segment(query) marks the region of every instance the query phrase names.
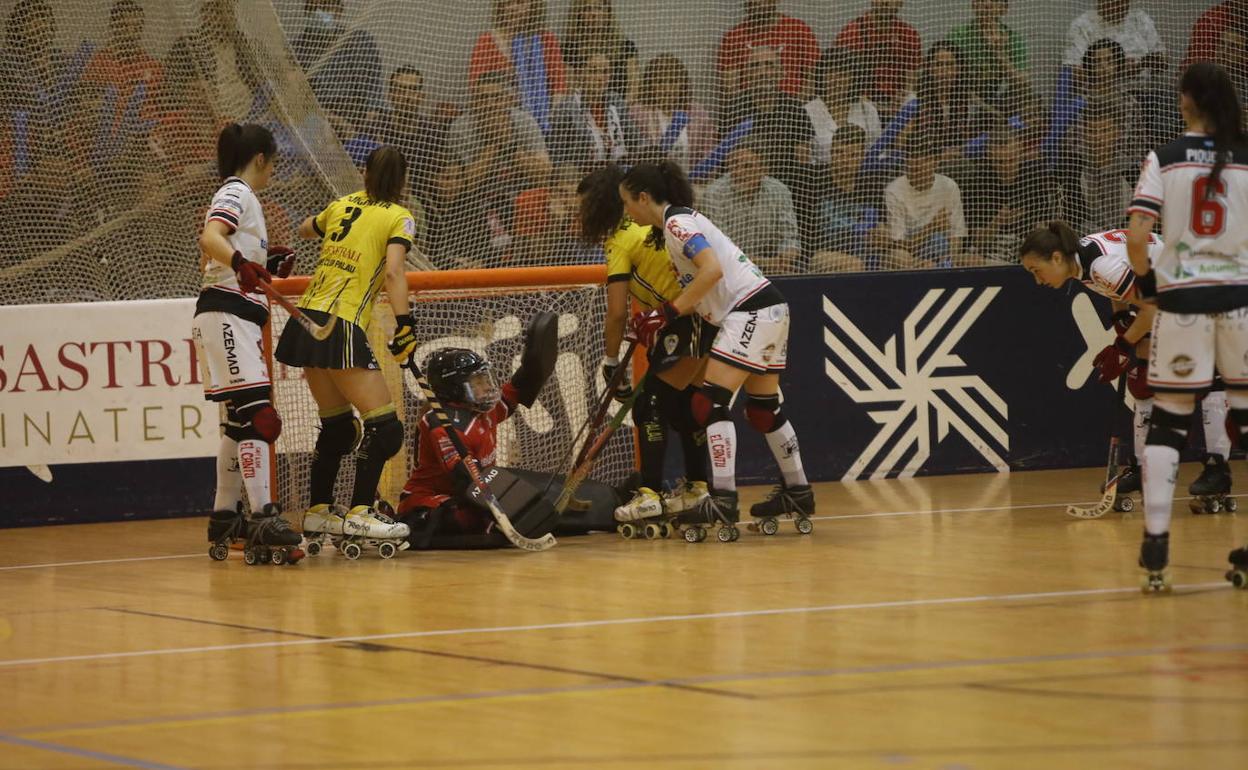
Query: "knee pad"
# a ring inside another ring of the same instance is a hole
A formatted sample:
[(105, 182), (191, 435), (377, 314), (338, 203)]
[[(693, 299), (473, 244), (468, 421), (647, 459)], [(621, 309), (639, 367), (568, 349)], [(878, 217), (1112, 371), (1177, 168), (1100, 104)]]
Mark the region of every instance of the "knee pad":
[(250, 405), (238, 411), (238, 415), (242, 422), (242, 432), (246, 439), (257, 439), (268, 442), (274, 442), (281, 433), (282, 423), (279, 415), (270, 403), (263, 402)]
[(1182, 451), (1187, 445), (1187, 430), (1191, 415), (1180, 415), (1169, 411), (1160, 405), (1155, 404), (1150, 417), (1150, 425), (1145, 445), (1152, 446), (1167, 446), (1173, 448), (1177, 451)]
[(1232, 445), (1241, 449), (1248, 449), (1248, 435), (1244, 434), (1248, 427), (1248, 409), (1238, 408), (1229, 408), (1226, 420), (1226, 428), (1231, 441)]
[(387, 415), (365, 424), (357, 455), (362, 459), (375, 459), (386, 460), (398, 453), (403, 443), (404, 433), (402, 424), (397, 418), (393, 412)]
[(763, 396), (749, 394), (745, 410), (747, 420), (752, 427), (763, 433), (769, 433), (779, 429), (787, 422), (787, 418), (781, 410), (779, 394), (775, 394)]
[(634, 423), (637, 427), (641, 440), (651, 444), (662, 443), (666, 437), (666, 421), (656, 395), (643, 391), (634, 403), (633, 408)]
[(730, 420), (729, 406), (732, 399), (733, 393), (726, 388), (707, 382), (693, 395), (691, 407), (694, 419), (698, 427), (703, 428), (713, 423)]
[(237, 442), (241, 442), (250, 438), (246, 429), (245, 422), (232, 405), (227, 402), (225, 420), (222, 424), (223, 429), (226, 436)]
[(354, 450), (362, 438), (362, 425), (351, 410), (342, 413), (321, 418), (321, 430), (315, 445), (315, 453), (320, 456), (343, 456)]

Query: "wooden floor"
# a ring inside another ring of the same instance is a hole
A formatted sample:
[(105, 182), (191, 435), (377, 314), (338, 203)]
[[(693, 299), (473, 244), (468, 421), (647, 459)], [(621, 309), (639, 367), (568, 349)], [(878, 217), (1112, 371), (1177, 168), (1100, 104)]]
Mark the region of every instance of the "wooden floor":
[[(1173, 529), (1174, 595), (1141, 596), (1135, 559), (1143, 520), (1115, 515), (1089, 522), (1066, 517), (1065, 503), (1093, 500), (1097, 470), (821, 485), (814, 536), (745, 534), (736, 544), (624, 541), (613, 535), (567, 538), (552, 552), (425, 553), (347, 562), (332, 550), (294, 567), (246, 568), (237, 552), (222, 564), (207, 559), (203, 519), (0, 531), (0, 767), (7, 768), (802, 768), (985, 770), (992, 768), (1230, 768), (1248, 757), (1248, 591), (1234, 591), (1223, 579), (1227, 550), (1248, 540), (1248, 513), (1195, 518), (1178, 502)], [(1180, 488), (1197, 473), (1185, 465)]]

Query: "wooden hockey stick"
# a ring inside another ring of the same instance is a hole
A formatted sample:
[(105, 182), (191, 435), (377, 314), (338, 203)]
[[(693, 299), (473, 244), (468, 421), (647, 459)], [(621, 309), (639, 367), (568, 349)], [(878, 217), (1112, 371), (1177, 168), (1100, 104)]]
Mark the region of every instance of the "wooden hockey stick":
[(584, 439), (572, 465), (574, 469), (582, 463), (585, 452), (592, 441), (592, 437), (602, 424), (610, 404), (614, 400), (620, 384), (627, 375), (628, 365), (638, 344), (636, 340), (631, 340), (621, 359), (620, 363), (608, 382), (593, 414), (588, 417), (574, 438), (572, 443), (574, 447)]
[(574, 493), (587, 476), (596, 459), (613, 434), (623, 422), (626, 416), (641, 393), (644, 385), (644, 381), (637, 385), (600, 434), (591, 442), (587, 442), (584, 450), (578, 457), (578, 461), (565, 480), (559, 496), (554, 506), (557, 513), (562, 514), (568, 507)]
[(518, 532), (481, 475), (471, 455), (467, 450), (448, 416), (417, 365), (410, 359), (403, 365), (415, 382), (430, 407), (430, 423), (443, 428), (457, 453), (459, 462), (469, 475), (472, 483), (491, 512), (499, 529), (512, 544), (521, 549), (532, 551), (546, 550), (557, 544), (556, 539), (548, 533), (537, 539), (527, 538)]
[(329, 313), (331, 317), (324, 325), (319, 325), (303, 313), (301, 309), (273, 287), (269, 282), (261, 280), (257, 283), (267, 295), (287, 311), (292, 319), (298, 323), (316, 340), (323, 341), (331, 335), (336, 325), (336, 318), (333, 313), (333, 305)]
[[(1105, 482), (1102, 497), (1095, 505), (1088, 507), (1068, 505), (1066, 510), (1067, 514), (1075, 518), (1090, 519), (1101, 518), (1113, 509), (1117, 498), (1117, 486), (1122, 474), (1118, 468), (1118, 457), (1120, 440), (1111, 418), (1111, 435)], [(1114, 405), (1111, 415), (1122, 402), (1126, 386), (1126, 372), (1119, 377)]]

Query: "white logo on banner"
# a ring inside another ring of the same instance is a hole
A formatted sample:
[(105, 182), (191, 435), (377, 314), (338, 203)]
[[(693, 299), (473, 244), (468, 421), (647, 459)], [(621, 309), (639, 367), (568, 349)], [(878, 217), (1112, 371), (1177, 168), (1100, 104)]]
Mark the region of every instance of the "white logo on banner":
[(879, 349), (829, 298), (823, 297), (824, 312), (832, 325), (824, 330), (825, 343), (833, 355), (825, 361), (826, 375), (857, 403), (870, 405), (867, 412), (882, 427), (843, 476), (844, 480), (884, 478), (894, 473), (903, 478), (913, 476), (931, 456), (932, 450), (954, 430), (1000, 472), (1009, 472), (1003, 456), (1010, 444), (1005, 424), (1009, 412), (1006, 402), (979, 377), (966, 372), (966, 364), (953, 350), (999, 292), (1000, 287), (929, 290), (903, 323), (900, 348), (895, 334)]
[[(1073, 299), (1071, 308), (1072, 316), (1082, 338), (1084, 350), (1069, 369), (1066, 380), (1066, 387), (1071, 390), (1079, 390), (1094, 376), (1095, 370), (1092, 363), (1096, 355), (1107, 346), (1113, 344), (1116, 334), (1112, 325), (1106, 329), (1088, 293), (1081, 292)], [(1129, 390), (1124, 393), (1124, 402), (1129, 409), (1134, 409), (1134, 399)], [(1109, 387), (1114, 388), (1117, 384), (1111, 383)]]

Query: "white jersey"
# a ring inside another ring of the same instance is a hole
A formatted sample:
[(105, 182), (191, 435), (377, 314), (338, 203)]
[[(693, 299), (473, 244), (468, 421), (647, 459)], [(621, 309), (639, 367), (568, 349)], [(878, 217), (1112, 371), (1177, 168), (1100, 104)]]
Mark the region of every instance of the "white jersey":
[[(1131, 268), (1126, 246), (1126, 230), (1109, 230), (1087, 235), (1080, 239), (1077, 254), (1081, 268), (1080, 282), (1094, 292), (1115, 301), (1126, 303), (1138, 303), (1139, 299), (1134, 273)], [(1164, 247), (1162, 241), (1154, 234), (1150, 233), (1148, 248), (1150, 262), (1154, 262)]]
[(1129, 210), (1159, 218), (1165, 247), (1154, 261), (1159, 297), (1159, 308), (1170, 312), (1191, 313), (1220, 312), (1248, 305), (1248, 145), (1233, 146), (1213, 195), (1207, 195), (1211, 171), (1217, 158), (1212, 137), (1190, 132), (1147, 155)]
[[(244, 258), (262, 265), (266, 263), (268, 243), (266, 225), (261, 205), (251, 188), (239, 177), (231, 177), (225, 180), (212, 199), (205, 222), (218, 221), (228, 226), (230, 230), (227, 240)], [(203, 287), (219, 287), (239, 291), (234, 271), (228, 266), (211, 259), (206, 262), (204, 270)]]
[(771, 284), (759, 269), (721, 230), (702, 214), (688, 208), (672, 206), (665, 211), (664, 233), (667, 250), (682, 290), (692, 282), (698, 270), (692, 258), (701, 251), (709, 247), (722, 269), (722, 277), (715, 285), (697, 304), (695, 310), (709, 323), (719, 326), (727, 314), (747, 299)]

